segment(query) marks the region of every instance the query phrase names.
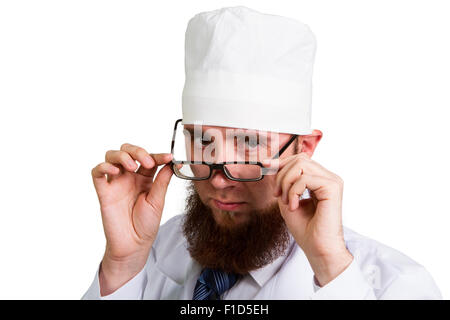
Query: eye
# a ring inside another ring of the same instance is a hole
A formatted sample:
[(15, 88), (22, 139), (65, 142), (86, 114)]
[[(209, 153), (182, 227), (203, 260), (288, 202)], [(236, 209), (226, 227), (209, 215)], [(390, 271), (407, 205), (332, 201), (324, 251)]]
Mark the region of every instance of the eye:
[(259, 143), (258, 145), (257, 139), (250, 139), (249, 137), (245, 137), (245, 142), (247, 147), (251, 148), (255, 148), (258, 147)]
[(194, 140), (195, 145), (197, 145), (206, 146), (212, 142), (213, 141), (204, 140), (200, 138), (202, 137), (198, 137), (194, 138)]

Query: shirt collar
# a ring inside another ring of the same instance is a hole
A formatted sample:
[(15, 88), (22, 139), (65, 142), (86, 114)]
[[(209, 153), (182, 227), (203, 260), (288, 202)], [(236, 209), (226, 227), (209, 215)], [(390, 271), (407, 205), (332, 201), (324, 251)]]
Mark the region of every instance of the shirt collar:
[[(200, 273), (201, 267), (196, 261), (191, 258), (187, 248), (187, 243), (184, 237), (181, 237), (177, 242), (171, 252), (167, 255), (161, 258), (156, 250), (157, 261), (161, 261), (158, 264), (159, 270), (167, 276), (179, 284), (182, 285), (191, 274)], [(296, 242), (291, 234), (289, 233), (290, 242), (284, 254), (281, 255), (272, 262), (263, 267), (249, 272), (249, 274), (255, 281), (261, 287), (279, 270), (292, 250)], [(179, 263), (182, 261), (187, 261), (187, 264)]]

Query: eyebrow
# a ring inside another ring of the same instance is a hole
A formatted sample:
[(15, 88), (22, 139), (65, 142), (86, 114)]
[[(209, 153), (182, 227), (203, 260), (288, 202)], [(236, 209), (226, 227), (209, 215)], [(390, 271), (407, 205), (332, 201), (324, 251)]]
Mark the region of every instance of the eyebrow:
[[(184, 129), (189, 132), (192, 135), (190, 136), (194, 136), (194, 129), (188, 128)], [(243, 137), (248, 136), (244, 133), (242, 134), (237, 134), (233, 136), (239, 137)], [(267, 136), (267, 140), (270, 141), (271, 141), (271, 135), (269, 134), (265, 135)], [(258, 141), (260, 136), (260, 135), (261, 134), (257, 133), (256, 134), (258, 138)], [(204, 132), (205, 131), (202, 131), (202, 136)]]

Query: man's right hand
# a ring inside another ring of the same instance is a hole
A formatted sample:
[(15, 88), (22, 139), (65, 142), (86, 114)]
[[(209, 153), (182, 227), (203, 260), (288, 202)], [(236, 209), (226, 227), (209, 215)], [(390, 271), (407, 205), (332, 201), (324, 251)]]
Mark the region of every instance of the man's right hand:
[[(105, 252), (100, 268), (99, 279), (102, 296), (110, 294), (123, 285), (141, 271), (145, 264), (159, 228), (166, 193), (172, 174), (170, 163), (172, 157), (171, 153), (150, 154), (140, 147), (125, 143), (119, 150), (106, 151), (105, 160), (92, 169), (92, 177), (100, 204), (103, 225), (107, 243)], [(165, 165), (158, 173), (154, 180), (154, 176), (159, 165)], [(141, 164), (138, 168), (136, 160)]]

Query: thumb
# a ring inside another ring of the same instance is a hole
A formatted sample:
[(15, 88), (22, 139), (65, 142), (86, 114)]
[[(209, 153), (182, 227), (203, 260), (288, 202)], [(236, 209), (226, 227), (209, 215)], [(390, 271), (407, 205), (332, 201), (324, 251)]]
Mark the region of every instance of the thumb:
[(163, 211), (165, 197), (169, 183), (173, 174), (170, 164), (166, 164), (159, 172), (156, 177), (153, 183), (151, 188), (146, 197), (146, 201), (151, 204), (155, 208), (160, 211)]
[(282, 216), (287, 226), (290, 230), (292, 234), (296, 234), (298, 230), (301, 230), (307, 226), (314, 214), (315, 208), (314, 202), (310, 199), (305, 199), (300, 201), (299, 206), (295, 210), (291, 210), (289, 204), (284, 204), (280, 196), (278, 199), (278, 203), (280, 210)]

